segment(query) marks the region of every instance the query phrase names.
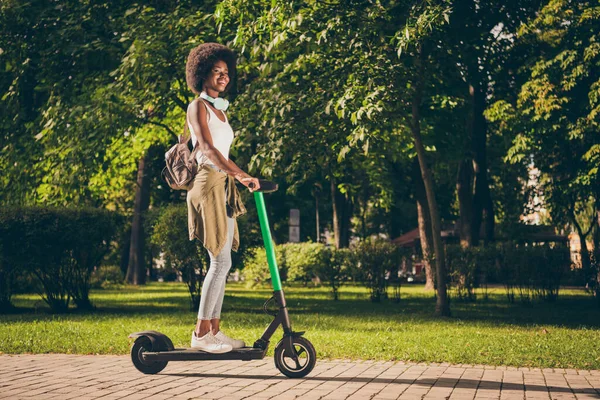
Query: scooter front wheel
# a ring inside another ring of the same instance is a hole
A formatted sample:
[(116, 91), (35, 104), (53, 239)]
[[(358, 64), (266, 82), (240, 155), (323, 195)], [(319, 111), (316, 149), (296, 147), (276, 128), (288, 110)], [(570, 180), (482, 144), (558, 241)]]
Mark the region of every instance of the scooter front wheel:
[(314, 347), (310, 341), (302, 337), (294, 337), (292, 340), (292, 354), (287, 354), (284, 343), (285, 339), (279, 342), (279, 343), (275, 349), (275, 365), (285, 376), (292, 378), (302, 378), (311, 372), (315, 365), (316, 361), (316, 352)]
[(148, 361), (143, 358), (143, 352), (152, 352), (152, 345), (150, 339), (144, 336), (141, 336), (136, 339), (131, 349), (131, 358), (134, 365), (139, 371), (145, 374), (155, 374), (163, 370), (167, 365), (169, 361)]

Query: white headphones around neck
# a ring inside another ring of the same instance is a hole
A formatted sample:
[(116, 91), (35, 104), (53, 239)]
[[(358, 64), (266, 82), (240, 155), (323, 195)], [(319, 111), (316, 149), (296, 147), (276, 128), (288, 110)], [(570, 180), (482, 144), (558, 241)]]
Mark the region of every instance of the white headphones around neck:
[(229, 101), (220, 97), (214, 98), (208, 95), (204, 92), (200, 92), (200, 97), (206, 100), (212, 104), (217, 110), (226, 111), (229, 105)]

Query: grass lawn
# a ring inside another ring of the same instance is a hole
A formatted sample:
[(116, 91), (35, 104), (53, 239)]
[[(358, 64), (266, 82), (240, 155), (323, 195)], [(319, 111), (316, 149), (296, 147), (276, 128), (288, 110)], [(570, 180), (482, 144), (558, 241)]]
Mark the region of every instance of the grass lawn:
[[(490, 299), (468, 304), (455, 299), (451, 304), (453, 317), (440, 319), (433, 316), (434, 298), (419, 286), (403, 286), (401, 303), (385, 302), (377, 304), (369, 302), (366, 289), (349, 286), (341, 288), (341, 300), (332, 302), (327, 288), (285, 288), (294, 329), (306, 331), (305, 336), (314, 343), (319, 358), (350, 358), (542, 367), (600, 369), (600, 310), (591, 296), (579, 290), (563, 290), (557, 303), (508, 304), (502, 289), (490, 289)], [(166, 333), (178, 348), (188, 346), (197, 311), (190, 311), (187, 290), (183, 284), (167, 283), (153, 283), (143, 287), (120, 287), (92, 291), (92, 301), (98, 307), (95, 312), (51, 315), (37, 295), (16, 295), (13, 300), (20, 309), (18, 313), (0, 316), (0, 353), (17, 353), (127, 354), (129, 350), (128, 333), (151, 329)], [(222, 328), (228, 335), (245, 340), (250, 345), (260, 336), (270, 319), (261, 309), (264, 300), (270, 296), (270, 288), (248, 289), (241, 285), (229, 283), (224, 302)], [(277, 341), (281, 336), (280, 330), (272, 340)]]

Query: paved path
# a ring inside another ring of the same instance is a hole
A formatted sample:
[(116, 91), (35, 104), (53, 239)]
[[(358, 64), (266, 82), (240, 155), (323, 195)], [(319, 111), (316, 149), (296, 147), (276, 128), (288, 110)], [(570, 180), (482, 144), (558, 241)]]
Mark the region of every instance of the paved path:
[(0, 399), (132, 399), (224, 399), (228, 400), (247, 399), (372, 399), (376, 400), (411, 399), (600, 399), (600, 371), (563, 370), (435, 364), (419, 364), (396, 362), (381, 362), (319, 361), (311, 374), (303, 379), (288, 379), (278, 373), (271, 358), (253, 362), (228, 361), (172, 362), (158, 375), (144, 375), (135, 370), (128, 356), (26, 355), (11, 356), (3, 354), (0, 358)]

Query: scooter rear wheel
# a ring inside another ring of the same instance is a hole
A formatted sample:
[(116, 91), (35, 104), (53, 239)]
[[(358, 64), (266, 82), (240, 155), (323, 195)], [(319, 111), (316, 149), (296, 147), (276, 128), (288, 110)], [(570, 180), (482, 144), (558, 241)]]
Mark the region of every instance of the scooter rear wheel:
[(292, 339), (293, 343), (293, 350), (294, 354), (286, 354), (284, 343), (284, 340), (280, 341), (275, 350), (275, 365), (285, 376), (292, 378), (302, 378), (311, 372), (315, 365), (316, 361), (316, 352), (314, 347), (310, 341), (302, 337), (295, 337)]
[(141, 372), (145, 374), (155, 374), (163, 370), (167, 365), (169, 361), (148, 361), (143, 358), (143, 352), (152, 352), (152, 345), (150, 339), (144, 336), (141, 336), (136, 339), (131, 349), (131, 355), (132, 361), (135, 367)]

